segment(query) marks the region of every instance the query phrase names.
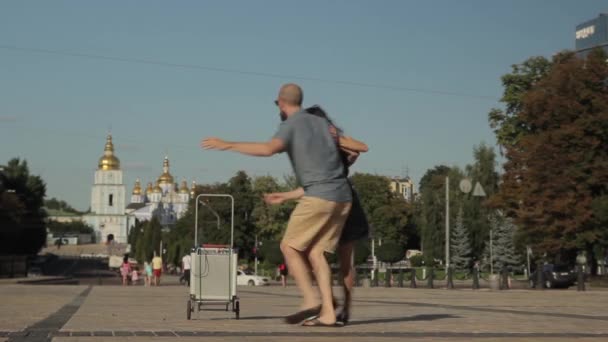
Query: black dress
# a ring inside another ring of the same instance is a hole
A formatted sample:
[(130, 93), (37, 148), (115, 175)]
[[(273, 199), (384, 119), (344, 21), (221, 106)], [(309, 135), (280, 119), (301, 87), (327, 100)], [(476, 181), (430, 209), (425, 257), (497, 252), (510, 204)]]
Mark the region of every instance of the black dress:
[(352, 202), (351, 209), (344, 226), (340, 239), (340, 243), (345, 243), (355, 241), (369, 237), (369, 224), (365, 213), (361, 205), (359, 197), (349, 180), (349, 184), (352, 192)]

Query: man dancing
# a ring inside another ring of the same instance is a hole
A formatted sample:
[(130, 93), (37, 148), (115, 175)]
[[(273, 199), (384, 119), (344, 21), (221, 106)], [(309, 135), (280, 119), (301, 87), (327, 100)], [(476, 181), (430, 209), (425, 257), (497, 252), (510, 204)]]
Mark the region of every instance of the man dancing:
[[(352, 194), (345, 175), (338, 148), (329, 130), (326, 119), (305, 113), (302, 107), (303, 94), (301, 88), (295, 84), (282, 85), (275, 103), (279, 108), (281, 117), (285, 118), (274, 137), (270, 141), (260, 143), (230, 142), (215, 138), (206, 138), (200, 143), (204, 149), (228, 150), (254, 156), (270, 156), (282, 152), (287, 152), (293, 167), (297, 180), (302, 187), (290, 192), (267, 194), (264, 199), (270, 204), (278, 204), (288, 200), (300, 199), (292, 214), (280, 245), (289, 269), (302, 293), (303, 299), (300, 311), (285, 318), (287, 322), (293, 324), (318, 314), (317, 318), (305, 321), (303, 326), (334, 326), (336, 322), (335, 308), (332, 302), (331, 271), (324, 255), (325, 252), (334, 253), (343, 227), (351, 206)], [(321, 294), (322, 305), (318, 305), (310, 274), (311, 265)]]

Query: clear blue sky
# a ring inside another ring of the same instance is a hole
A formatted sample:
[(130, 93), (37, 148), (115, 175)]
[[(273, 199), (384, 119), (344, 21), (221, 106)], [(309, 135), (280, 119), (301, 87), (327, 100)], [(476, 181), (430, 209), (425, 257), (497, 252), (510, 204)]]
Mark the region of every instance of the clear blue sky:
[[(269, 159), (253, 158), (230, 153), (203, 151), (197, 145), (204, 136), (217, 136), (232, 140), (264, 140), (272, 137), (279, 118), (272, 102), (281, 83), (294, 80), (288, 76), (379, 85), (400, 88), (396, 90), (313, 80), (294, 79), (304, 87), (306, 104), (322, 104), (346, 132), (367, 142), (372, 150), (357, 163), (355, 171), (401, 176), (406, 165), (416, 183), (427, 169), (441, 163), (463, 166), (471, 161), (473, 146), (483, 141), (494, 146), (495, 139), (487, 123), (487, 112), (497, 104), (502, 91), (499, 77), (510, 70), (510, 65), (535, 55), (549, 56), (560, 50), (573, 48), (575, 26), (608, 10), (605, 0), (415, 1), (242, 1), (4, 1), (0, 2), (0, 97), (0, 160), (3, 164), (12, 157), (27, 158), (33, 173), (41, 175), (48, 184), (48, 196), (61, 198), (80, 209), (88, 208), (94, 172), (110, 127), (122, 165), (129, 195), (136, 176), (148, 183), (160, 175), (164, 153), (169, 152), (173, 176), (203, 183), (226, 180), (241, 168), (252, 175), (280, 175), (292, 172), (286, 156), (280, 155)], [(208, 69), (107, 60), (20, 50), (37, 49), (241, 71), (287, 76), (280, 78), (245, 73), (213, 71)], [(475, 96), (454, 96), (404, 90), (408, 88), (468, 94)]]

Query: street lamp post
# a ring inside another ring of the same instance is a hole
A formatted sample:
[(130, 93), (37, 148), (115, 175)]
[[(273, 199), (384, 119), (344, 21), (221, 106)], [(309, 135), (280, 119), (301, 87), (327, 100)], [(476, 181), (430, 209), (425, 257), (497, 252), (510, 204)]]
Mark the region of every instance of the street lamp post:
[[(446, 176), (445, 182), (446, 190), (446, 205), (445, 214), (446, 218), (445, 249), (445, 263), (446, 275), (450, 264), (450, 231), (449, 208), (449, 176)], [(472, 189), (472, 184), (470, 180), (466, 178), (461, 180), (459, 185), (460, 189), (463, 193), (468, 194)], [(473, 196), (478, 197), (485, 197), (486, 195), (481, 185), (478, 181), (473, 192)]]
[(211, 207), (207, 204), (205, 202), (201, 201), (200, 203), (204, 206), (208, 208), (214, 215), (216, 217), (217, 223), (217, 228), (220, 229), (220, 217), (218, 213)]
[(446, 275), (447, 273), (449, 268), (450, 254), (449, 256), (450, 240), (450, 235), (449, 212), (449, 177), (446, 176), (446, 180), (445, 184), (446, 188), (446, 212), (445, 216), (446, 221), (445, 240), (446, 240), (445, 247), (445, 263)]
[(490, 229), (490, 270), (491, 272), (489, 273), (493, 274), (493, 229)]

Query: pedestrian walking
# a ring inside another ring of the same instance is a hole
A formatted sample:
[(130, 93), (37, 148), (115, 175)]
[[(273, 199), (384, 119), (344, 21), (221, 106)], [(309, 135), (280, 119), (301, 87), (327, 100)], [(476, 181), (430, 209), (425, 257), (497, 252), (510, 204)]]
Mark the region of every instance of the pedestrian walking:
[(125, 255), (123, 259), (123, 262), (120, 268), (120, 272), (122, 277), (122, 283), (123, 287), (128, 285), (129, 278), (131, 271), (131, 267), (127, 255)]
[(152, 260), (153, 276), (153, 283), (155, 286), (159, 286), (162, 272), (162, 268), (163, 264), (162, 258), (154, 253), (154, 256)]
[(191, 256), (190, 254), (186, 254), (182, 259), (182, 261), (183, 277), (188, 287), (189, 285), (190, 287), (190, 282), (191, 262)]
[(144, 265), (145, 279), (145, 286), (149, 287), (150, 285), (151, 287), (153, 276), (153, 270), (151, 262), (147, 262), (147, 260)]
[(139, 273), (137, 267), (134, 267), (132, 271), (131, 272), (131, 282), (133, 285), (137, 285), (139, 280)]
[(287, 267), (285, 263), (281, 263), (279, 266), (279, 271), (281, 279), (282, 286), (285, 288), (287, 285), (286, 280), (288, 273)]

